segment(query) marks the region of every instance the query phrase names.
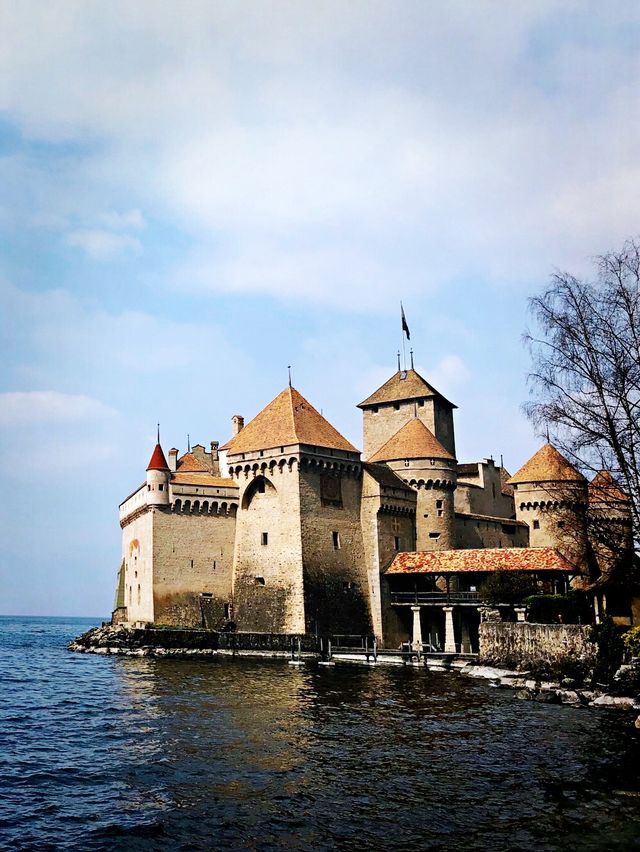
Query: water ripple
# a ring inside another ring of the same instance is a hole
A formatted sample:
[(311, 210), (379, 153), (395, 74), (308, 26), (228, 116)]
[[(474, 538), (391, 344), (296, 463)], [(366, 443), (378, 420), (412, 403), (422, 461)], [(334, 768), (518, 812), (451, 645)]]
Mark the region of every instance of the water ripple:
[(0, 848), (33, 850), (197, 850), (532, 849), (640, 849), (640, 754), (637, 734), (626, 715), (516, 701), (511, 693), (460, 677), (411, 669), (348, 667), (294, 669), (280, 663), (245, 660), (183, 660), (72, 655), (65, 650), (66, 641), (91, 625), (81, 620), (0, 618)]

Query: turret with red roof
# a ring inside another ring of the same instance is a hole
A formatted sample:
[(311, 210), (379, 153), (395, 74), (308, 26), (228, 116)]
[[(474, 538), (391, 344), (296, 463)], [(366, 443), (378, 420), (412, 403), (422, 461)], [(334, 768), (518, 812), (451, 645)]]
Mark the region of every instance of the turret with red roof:
[(168, 506), (170, 502), (169, 491), (169, 486), (170, 470), (160, 443), (159, 426), (158, 431), (157, 441), (147, 467), (147, 505)]

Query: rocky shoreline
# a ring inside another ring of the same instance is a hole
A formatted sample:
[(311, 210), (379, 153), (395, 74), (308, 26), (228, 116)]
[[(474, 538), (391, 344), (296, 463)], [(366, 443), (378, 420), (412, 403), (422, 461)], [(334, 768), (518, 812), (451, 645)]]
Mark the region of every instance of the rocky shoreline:
[[(281, 658), (290, 658), (292, 652), (287, 648), (220, 647), (220, 635), (212, 631), (195, 629), (191, 630), (140, 628), (107, 624), (90, 630), (73, 640), (67, 647), (72, 652), (140, 657), (175, 658), (198, 656), (243, 656)], [(513, 690), (517, 699), (549, 704), (568, 705), (576, 707), (601, 707), (640, 712), (640, 695), (611, 694), (602, 688), (585, 688), (568, 678), (559, 682), (547, 681), (533, 677), (529, 672), (509, 670), (466, 660), (453, 659), (449, 662), (440, 657), (432, 660), (426, 657), (424, 664), (429, 671), (454, 671), (469, 677), (488, 679), (493, 687)], [(301, 648), (301, 658), (317, 659), (320, 655), (317, 651)], [(384, 664), (385, 657), (380, 655), (376, 664)], [(640, 730), (640, 715), (635, 723)]]

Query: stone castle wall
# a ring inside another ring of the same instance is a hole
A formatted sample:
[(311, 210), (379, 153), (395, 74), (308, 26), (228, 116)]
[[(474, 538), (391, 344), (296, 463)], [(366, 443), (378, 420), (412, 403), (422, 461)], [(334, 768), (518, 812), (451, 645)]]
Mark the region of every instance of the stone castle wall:
[(528, 527), (509, 519), (493, 518), (456, 513), (455, 517), (456, 531), (454, 548), (461, 549), (496, 548), (525, 547), (529, 546), (529, 531)]
[[(366, 567), (361, 520), (361, 503), (362, 481), (358, 474), (342, 475), (327, 474), (316, 468), (302, 465), (300, 472), (300, 506), (306, 625), (307, 632), (322, 635), (329, 633), (370, 633), (369, 585)], [(331, 494), (340, 495), (339, 506), (322, 499), (322, 476), (331, 476), (335, 484)]]
[(587, 531), (585, 513), (587, 496), (586, 485), (569, 483), (549, 484), (516, 484), (515, 493), (516, 518), (529, 526), (529, 547), (555, 547), (573, 564), (582, 565), (587, 551)]
[(154, 623), (196, 627), (203, 624), (203, 595), (208, 623), (221, 627), (227, 615), (231, 615), (233, 553), (235, 534), (235, 507), (231, 507), (231, 513), (209, 514), (165, 512), (154, 512), (153, 556), (155, 568), (154, 581)]
[(522, 669), (545, 666), (552, 670), (562, 665), (565, 661), (581, 662), (588, 666), (594, 665), (597, 646), (588, 639), (589, 627), (582, 625), (540, 624), (518, 623), (496, 623), (484, 622), (479, 627), (480, 660), (486, 664)]
[(154, 622), (153, 585), (153, 519), (158, 510), (141, 507), (136, 514), (131, 516), (129, 521), (122, 529), (122, 557), (124, 561), (125, 580), (124, 604), (129, 622)]
[[(234, 562), (234, 598), (235, 618), (238, 630), (260, 632), (305, 633), (302, 563), (302, 541), (300, 521), (300, 497), (296, 461), (275, 467), (267, 478), (240, 473), (237, 481), (240, 487), (240, 504), (237, 517)], [(264, 481), (264, 492), (258, 490), (260, 481)], [(262, 543), (265, 532), (267, 536), (267, 544)]]

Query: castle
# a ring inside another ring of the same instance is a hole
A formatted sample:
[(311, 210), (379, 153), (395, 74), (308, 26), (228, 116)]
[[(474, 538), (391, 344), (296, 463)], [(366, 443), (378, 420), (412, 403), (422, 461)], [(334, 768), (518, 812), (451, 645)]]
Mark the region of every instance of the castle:
[[(246, 425), (240, 415), (233, 416), (233, 436), (224, 444), (196, 445), (181, 456), (175, 447), (165, 455), (158, 440), (147, 468), (146, 481), (120, 504), (123, 549), (113, 620), (117, 622), (206, 627), (251, 632), (328, 635), (375, 635), (382, 646), (393, 647), (408, 641), (447, 651), (475, 651), (481, 610), (480, 584), (496, 570), (526, 573), (542, 591), (563, 592), (576, 584), (592, 589), (597, 613), (607, 608), (606, 564), (613, 548), (589, 541), (587, 517), (596, 517), (601, 526), (615, 530), (621, 547), (631, 547), (631, 524), (628, 500), (605, 471), (590, 483), (548, 442), (512, 477), (491, 459), (463, 465), (455, 459), (454, 405), (412, 368), (408, 370), (400, 370), (359, 405), (363, 419), (363, 454), (347, 440), (290, 384)], [(628, 601), (618, 604), (617, 619), (630, 624), (633, 620)]]

